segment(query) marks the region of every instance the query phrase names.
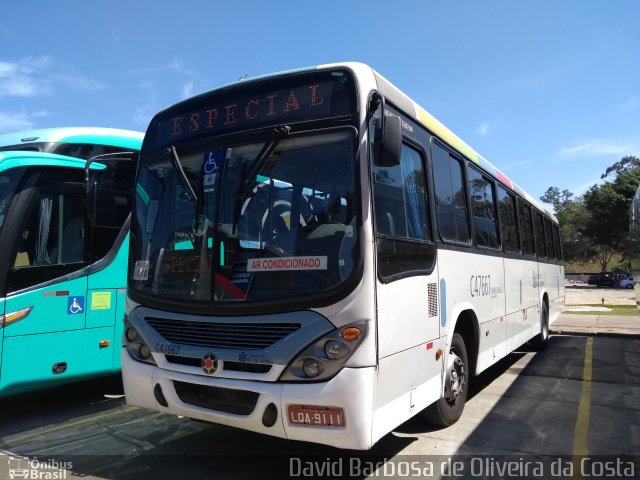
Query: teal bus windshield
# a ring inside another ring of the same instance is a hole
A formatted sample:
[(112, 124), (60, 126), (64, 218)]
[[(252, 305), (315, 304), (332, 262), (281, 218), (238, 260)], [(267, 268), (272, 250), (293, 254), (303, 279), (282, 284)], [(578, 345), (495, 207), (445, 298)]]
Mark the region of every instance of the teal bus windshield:
[[(0, 272), (0, 397), (117, 372), (120, 368), (119, 343), (122, 334), (128, 250), (128, 220), (131, 209), (138, 153), (144, 135), (138, 132), (111, 129), (66, 128), (39, 130), (0, 135), (0, 262), (8, 267)], [(89, 162), (90, 168), (85, 171), (89, 159), (102, 154), (111, 154)]]

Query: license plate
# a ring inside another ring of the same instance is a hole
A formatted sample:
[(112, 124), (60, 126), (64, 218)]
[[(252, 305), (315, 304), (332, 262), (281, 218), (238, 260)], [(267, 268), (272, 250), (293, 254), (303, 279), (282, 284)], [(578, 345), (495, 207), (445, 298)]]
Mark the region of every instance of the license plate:
[(288, 413), (289, 421), (293, 424), (316, 426), (345, 427), (345, 417), (343, 408), (339, 407), (329, 407), (298, 405), (288, 405)]

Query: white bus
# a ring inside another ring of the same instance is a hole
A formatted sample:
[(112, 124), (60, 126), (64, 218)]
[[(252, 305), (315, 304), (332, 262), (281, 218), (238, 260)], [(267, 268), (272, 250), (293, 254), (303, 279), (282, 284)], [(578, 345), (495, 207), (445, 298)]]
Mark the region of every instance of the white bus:
[(131, 232), (128, 293), (122, 359), (124, 386), (128, 404), (285, 438), (354, 449), (369, 449), (383, 436), (418, 413), (431, 423), (449, 426), (462, 415), (470, 379), (531, 339), (545, 346), (550, 325), (564, 308), (564, 275), (558, 225), (555, 217), (386, 79), (364, 64), (345, 63), (277, 74), (236, 83), (176, 104), (154, 116), (142, 146)]

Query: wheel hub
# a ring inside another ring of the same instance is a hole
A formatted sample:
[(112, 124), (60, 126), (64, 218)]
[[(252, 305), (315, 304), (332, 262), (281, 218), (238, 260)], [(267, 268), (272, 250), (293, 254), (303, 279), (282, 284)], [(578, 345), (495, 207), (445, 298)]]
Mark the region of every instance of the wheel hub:
[(445, 388), (446, 388), (445, 394), (448, 404), (455, 405), (463, 392), (466, 379), (465, 366), (460, 357), (453, 351), (449, 355), (449, 362), (447, 379)]

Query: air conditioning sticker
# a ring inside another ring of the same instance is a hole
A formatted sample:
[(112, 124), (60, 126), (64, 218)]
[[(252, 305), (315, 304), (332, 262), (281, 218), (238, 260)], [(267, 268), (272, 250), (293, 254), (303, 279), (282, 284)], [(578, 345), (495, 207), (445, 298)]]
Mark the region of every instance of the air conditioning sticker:
[(264, 258), (249, 259), (247, 263), (247, 272), (253, 272), (276, 271), (289, 271), (312, 270), (327, 270), (327, 256), (301, 256), (299, 257), (286, 257)]

